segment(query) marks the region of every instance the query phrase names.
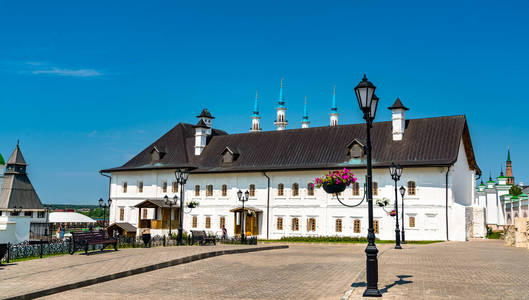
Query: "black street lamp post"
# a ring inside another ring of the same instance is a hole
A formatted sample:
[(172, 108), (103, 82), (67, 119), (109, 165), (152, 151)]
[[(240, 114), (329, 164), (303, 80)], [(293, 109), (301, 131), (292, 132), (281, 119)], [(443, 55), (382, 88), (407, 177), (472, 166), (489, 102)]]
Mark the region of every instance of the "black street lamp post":
[(395, 183), (395, 205), (394, 203), (395, 209), (395, 214), (396, 226), (395, 230), (396, 240), (395, 249), (402, 249), (400, 242), (400, 238), (398, 214), (398, 201), (397, 182), (399, 181), (402, 174), (402, 167), (399, 165), (395, 165), (393, 162), (390, 168), (390, 172), (391, 176)]
[(241, 241), (244, 242), (245, 240), (245, 214), (244, 205), (247, 200), (248, 202), (249, 196), (249, 191), (244, 192), (244, 196), (243, 197), (243, 192), (240, 190), (237, 192), (238, 200), (242, 202), (242, 206), (241, 221)]
[[(184, 167), (186, 168), (181, 168), (176, 170), (175, 173), (175, 177), (177, 182), (180, 186), (180, 217), (178, 229), (177, 241), (177, 245), (183, 245), (183, 232), (184, 210), (184, 195), (185, 197), (184, 188), (185, 184), (187, 181), (189, 174), (189, 172), (194, 168), (190, 167)], [(174, 197), (175, 201), (177, 200)]]
[(401, 204), (402, 210), (401, 214), (402, 226), (402, 232), (401, 230), (402, 236), (402, 244), (406, 244), (405, 240), (404, 217), (404, 197), (406, 190), (402, 185), (399, 190), (400, 190), (401, 197), (402, 201), (402, 206)]
[(363, 294), (364, 297), (381, 297), (381, 294), (378, 288), (378, 262), (377, 258), (378, 250), (375, 244), (375, 235), (373, 225), (373, 206), (372, 183), (372, 157), (371, 152), (372, 148), (371, 143), (370, 130), (375, 117), (379, 98), (374, 93), (376, 88), (372, 83), (368, 81), (364, 74), (362, 81), (354, 88), (358, 103), (364, 115), (363, 117), (366, 122), (366, 147), (367, 169), (367, 192), (368, 214), (368, 244), (365, 251), (366, 253), (366, 267), (367, 287)]
[(46, 221), (45, 235), (47, 239), (48, 240), (50, 239), (49, 228), (49, 215), (51, 211), (52, 207), (51, 204), (46, 206), (45, 205)]
[(169, 206), (169, 212), (170, 210), (169, 217), (169, 237), (171, 240), (172, 236), (172, 230), (171, 232), (172, 226), (172, 206), (176, 205), (178, 198), (176, 195), (174, 196), (172, 201), (170, 200), (169, 199), (167, 195), (164, 196), (164, 201), (167, 206)]
[(110, 208), (112, 201), (110, 198), (107, 201), (108, 205), (106, 204), (102, 198), (99, 199), (99, 204), (100, 208), (103, 208), (104, 210), (103, 227), (105, 227), (107, 223), (106, 214), (106, 210), (108, 206), (109, 209), (109, 216), (110, 214)]

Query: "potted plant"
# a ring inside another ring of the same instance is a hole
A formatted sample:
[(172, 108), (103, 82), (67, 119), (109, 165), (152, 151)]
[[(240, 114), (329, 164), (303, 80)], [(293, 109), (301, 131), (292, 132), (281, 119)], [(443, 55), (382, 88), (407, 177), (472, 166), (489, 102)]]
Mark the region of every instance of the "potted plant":
[(339, 193), (344, 191), (346, 187), (353, 183), (357, 180), (349, 169), (345, 168), (341, 170), (336, 170), (329, 173), (323, 176), (316, 178), (313, 184), (315, 186), (318, 188), (322, 187), (326, 192), (330, 194), (334, 194)]
[(385, 206), (389, 205), (389, 199), (385, 198), (381, 198), (383, 199), (378, 199), (376, 200), (376, 204), (381, 207), (385, 207)]
[(199, 202), (195, 201), (191, 201), (187, 203), (187, 207), (191, 209), (195, 208), (199, 206)]

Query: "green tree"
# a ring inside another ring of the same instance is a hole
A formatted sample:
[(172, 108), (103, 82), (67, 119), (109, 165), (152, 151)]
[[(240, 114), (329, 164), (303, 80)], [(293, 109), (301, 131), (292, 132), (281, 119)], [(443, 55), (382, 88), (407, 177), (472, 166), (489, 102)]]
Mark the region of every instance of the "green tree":
[(510, 188), (509, 193), (510, 194), (514, 196), (517, 196), (521, 194), (522, 194), (522, 190), (519, 186), (515, 185), (514, 185)]

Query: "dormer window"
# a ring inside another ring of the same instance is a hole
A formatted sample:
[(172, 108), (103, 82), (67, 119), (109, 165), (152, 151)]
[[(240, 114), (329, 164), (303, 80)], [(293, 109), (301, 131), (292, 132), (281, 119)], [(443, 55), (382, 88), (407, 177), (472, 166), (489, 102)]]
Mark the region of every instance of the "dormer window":
[(227, 146), (226, 146), (224, 150), (221, 152), (222, 158), (222, 162), (225, 163), (231, 163), (235, 161), (239, 157), (239, 153)]
[(166, 152), (162, 147), (156, 145), (152, 148), (151, 153), (151, 161), (152, 163), (156, 163), (160, 161), (165, 156)]
[(348, 151), (348, 157), (351, 159), (361, 159), (364, 157), (365, 153), (365, 149), (364, 144), (359, 141), (358, 139), (355, 139), (347, 145)]

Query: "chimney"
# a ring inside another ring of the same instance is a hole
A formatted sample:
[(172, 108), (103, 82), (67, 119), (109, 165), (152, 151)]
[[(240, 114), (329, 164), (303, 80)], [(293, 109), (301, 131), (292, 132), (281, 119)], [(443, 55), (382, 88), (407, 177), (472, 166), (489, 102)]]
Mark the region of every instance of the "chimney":
[(212, 132), (211, 128), (212, 124), (212, 119), (215, 119), (205, 107), (200, 115), (196, 117), (199, 118), (199, 122), (194, 126), (195, 130), (195, 155), (200, 155), (205, 148), (207, 144), (207, 140), (208, 136), (210, 136)]
[(410, 110), (405, 107), (402, 103), (398, 97), (393, 105), (389, 108), (392, 112), (392, 133), (394, 141), (398, 141), (402, 140), (405, 129), (405, 111)]

